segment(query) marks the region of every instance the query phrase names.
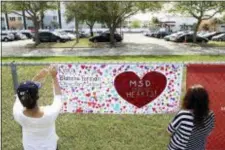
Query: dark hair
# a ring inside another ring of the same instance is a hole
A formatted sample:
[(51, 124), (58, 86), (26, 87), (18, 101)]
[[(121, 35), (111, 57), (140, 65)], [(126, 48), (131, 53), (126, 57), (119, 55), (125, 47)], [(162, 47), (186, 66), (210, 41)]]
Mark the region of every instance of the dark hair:
[(18, 89), (17, 90), (17, 94), (20, 101), (22, 105), (28, 109), (33, 109), (37, 105), (37, 101), (39, 98), (38, 89), (37, 85), (33, 84), (34, 83), (29, 83), (27, 84), (21, 83)]
[(197, 124), (201, 124), (203, 122), (204, 118), (208, 116), (209, 112), (209, 96), (207, 91), (203, 86), (199, 85), (195, 85), (188, 89), (188, 90), (183, 100), (183, 107), (184, 109), (188, 109), (193, 110), (194, 118), (194, 123)]

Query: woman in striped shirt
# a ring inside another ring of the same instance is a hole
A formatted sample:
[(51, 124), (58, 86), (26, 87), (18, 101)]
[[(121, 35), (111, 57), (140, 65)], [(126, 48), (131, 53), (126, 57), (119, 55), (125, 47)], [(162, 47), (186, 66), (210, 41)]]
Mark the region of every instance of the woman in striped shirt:
[(168, 150), (205, 150), (206, 143), (206, 139), (212, 130), (214, 126), (215, 119), (214, 118), (214, 114), (209, 108), (209, 99), (208, 92), (200, 85), (194, 85), (193, 87), (189, 88), (184, 98), (183, 103), (183, 107), (176, 115), (168, 127), (168, 131), (171, 135), (171, 137), (170, 142), (168, 146)]

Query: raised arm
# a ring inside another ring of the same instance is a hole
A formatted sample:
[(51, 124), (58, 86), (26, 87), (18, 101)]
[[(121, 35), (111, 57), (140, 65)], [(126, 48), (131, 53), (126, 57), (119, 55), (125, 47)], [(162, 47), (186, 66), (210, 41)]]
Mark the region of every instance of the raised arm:
[(36, 82), (40, 82), (41, 83), (42, 82), (43, 84), (43, 81), (48, 74), (48, 69), (47, 68), (43, 68), (41, 71), (32, 78), (32, 81)]
[(55, 66), (50, 66), (49, 69), (49, 71), (52, 77), (53, 86), (53, 90), (54, 98), (53, 102), (51, 106), (52, 111), (55, 117), (54, 117), (55, 119), (58, 115), (62, 106), (61, 93), (62, 95), (61, 91), (57, 77), (57, 71)]
[(57, 78), (57, 71), (55, 66), (50, 66), (49, 69), (49, 71), (52, 77), (53, 83), (53, 91), (54, 95), (61, 95), (62, 94), (61, 91)]

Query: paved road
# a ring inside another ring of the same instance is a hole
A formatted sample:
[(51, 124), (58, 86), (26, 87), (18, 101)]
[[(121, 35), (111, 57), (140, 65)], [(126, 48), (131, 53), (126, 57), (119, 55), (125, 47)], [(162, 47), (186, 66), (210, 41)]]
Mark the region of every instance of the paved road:
[(34, 42), (31, 40), (19, 41), (4, 43), (2, 45), (2, 55), (5, 56), (105, 56), (126, 55), (189, 55), (202, 54), (207, 55), (205, 54), (216, 55), (225, 55), (225, 48), (215, 48), (195, 47), (191, 47), (183, 43), (177, 43), (165, 41), (162, 39), (158, 39), (147, 37), (141, 34), (124, 34), (124, 40), (121, 47), (111, 48), (72, 48), (74, 49), (68, 48), (59, 48), (37, 49), (31, 49), (25, 48), (25, 45)]

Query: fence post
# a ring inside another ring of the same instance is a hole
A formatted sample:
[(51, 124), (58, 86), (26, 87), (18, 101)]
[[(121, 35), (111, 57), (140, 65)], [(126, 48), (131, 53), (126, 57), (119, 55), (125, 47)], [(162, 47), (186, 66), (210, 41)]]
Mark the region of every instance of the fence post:
[(14, 91), (15, 95), (17, 93), (16, 90), (17, 92), (18, 82), (17, 70), (16, 65), (14, 60), (10, 65), (11, 67), (11, 72), (13, 81)]

